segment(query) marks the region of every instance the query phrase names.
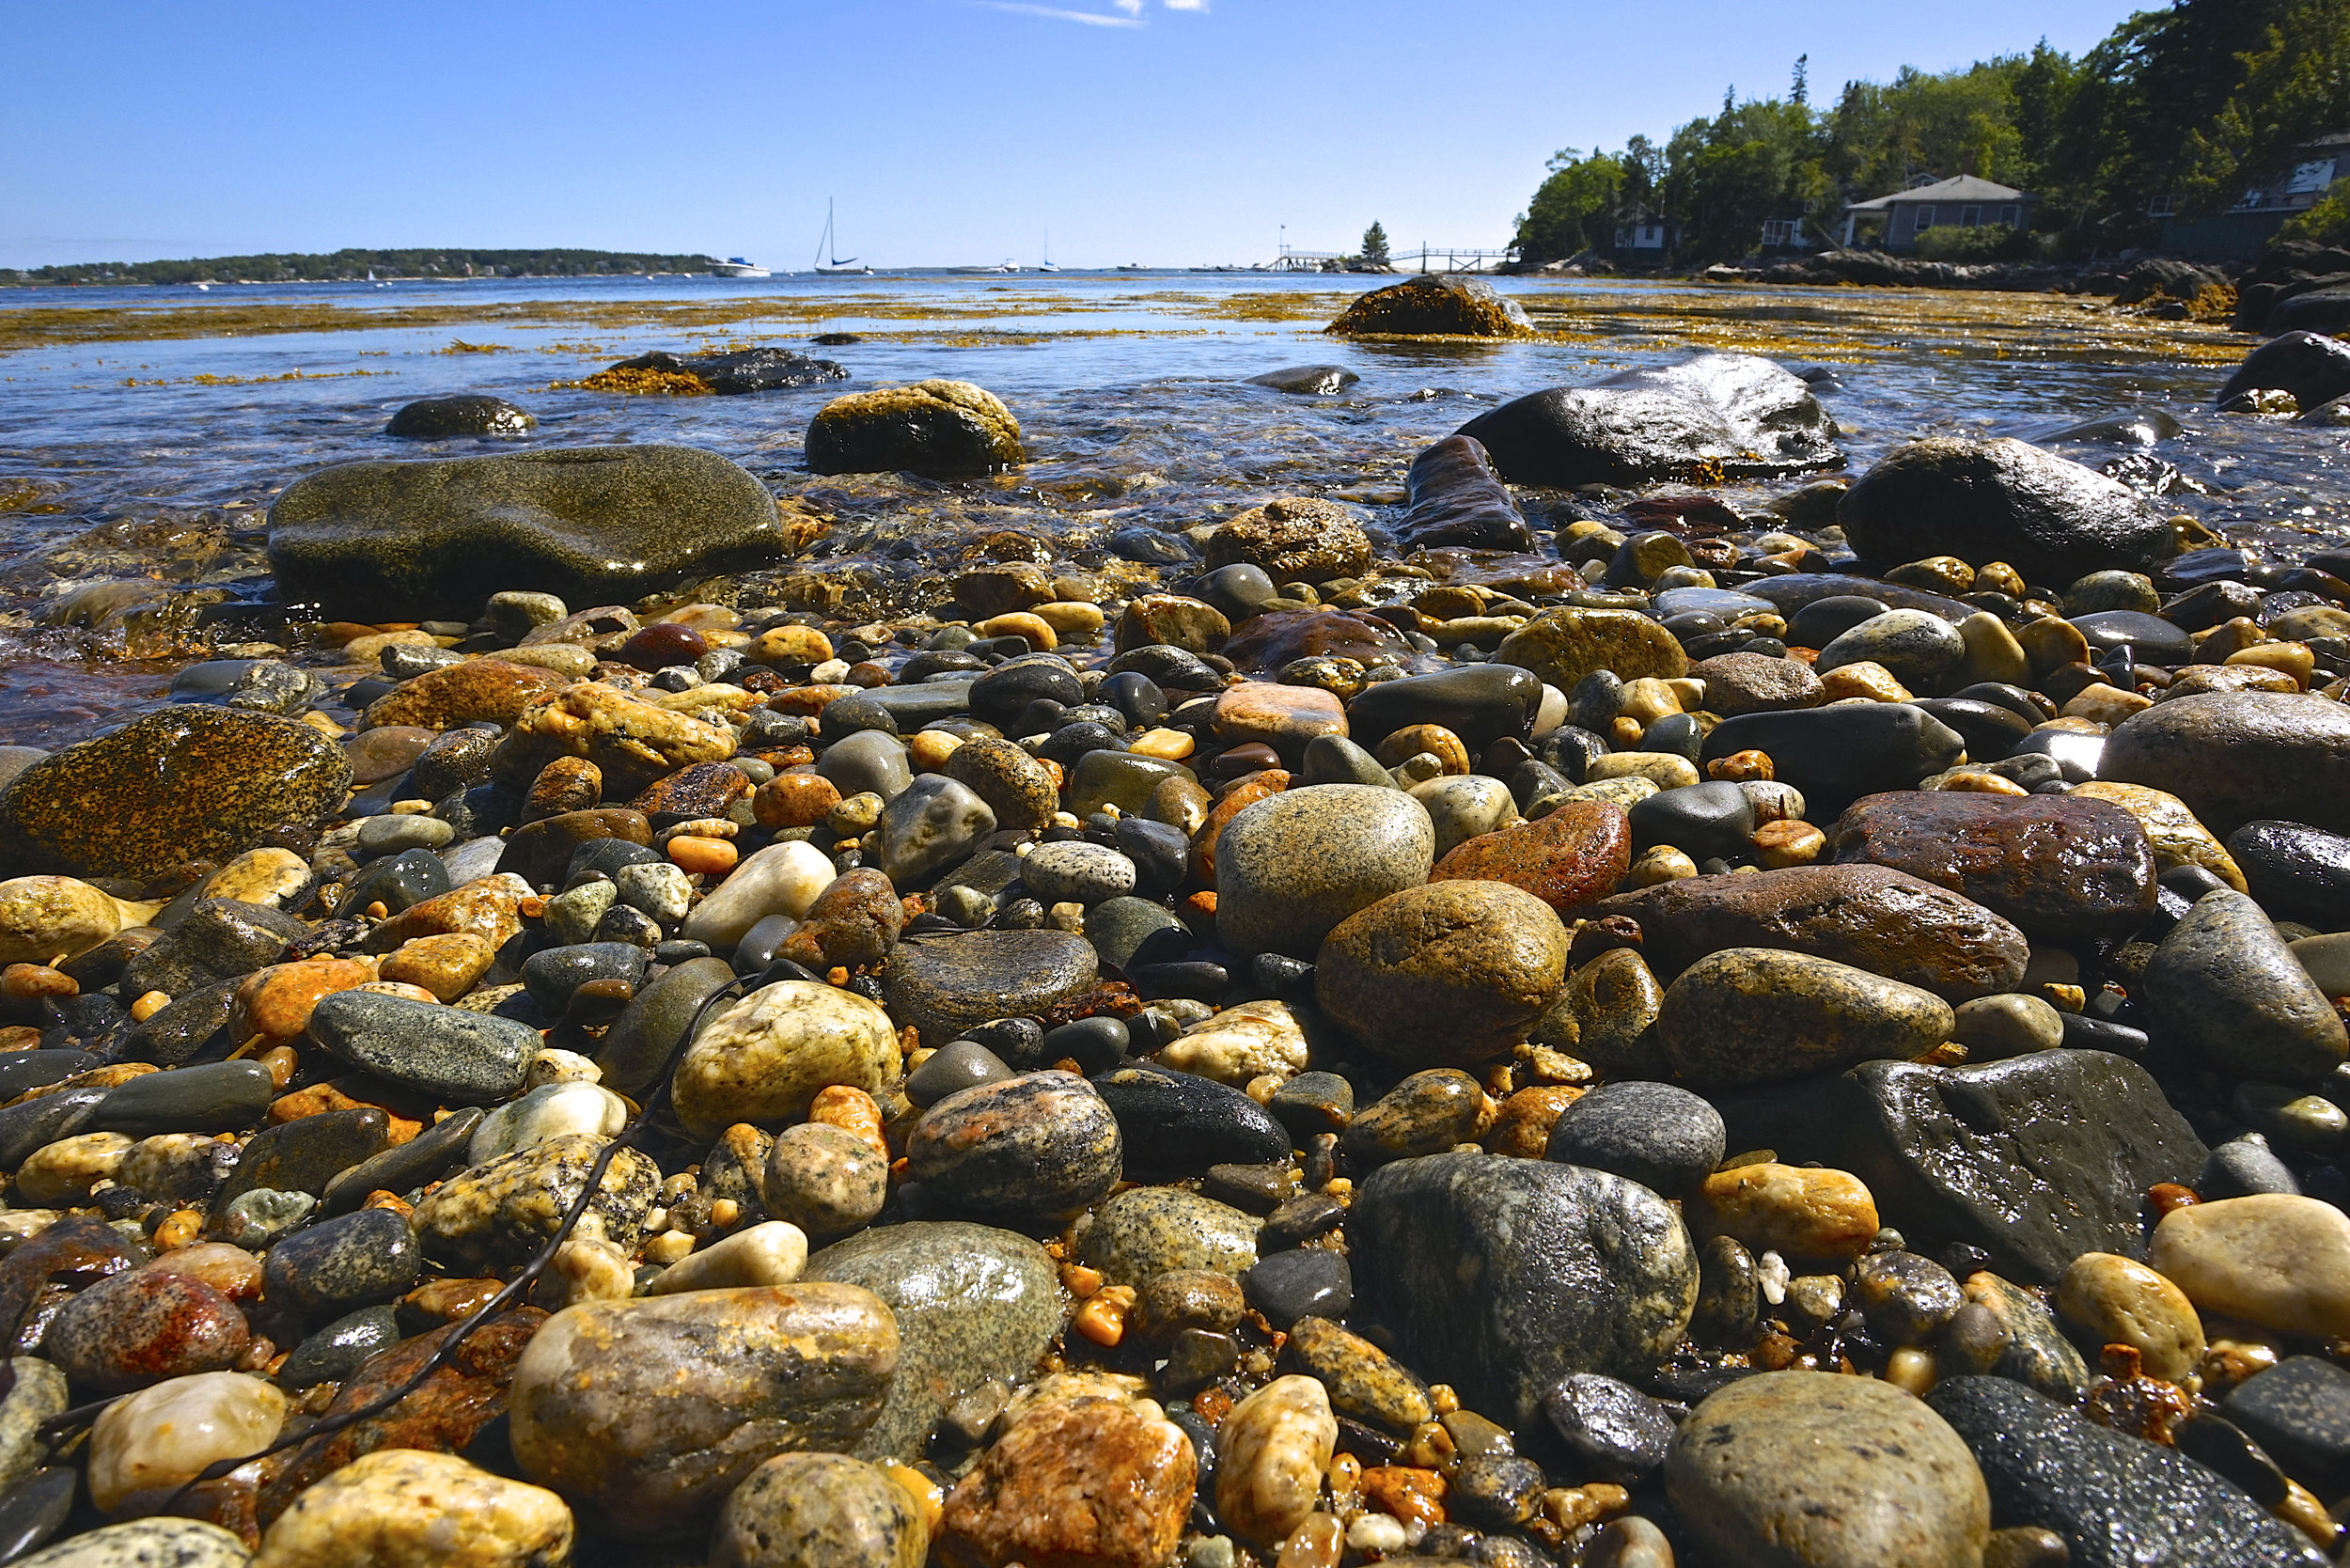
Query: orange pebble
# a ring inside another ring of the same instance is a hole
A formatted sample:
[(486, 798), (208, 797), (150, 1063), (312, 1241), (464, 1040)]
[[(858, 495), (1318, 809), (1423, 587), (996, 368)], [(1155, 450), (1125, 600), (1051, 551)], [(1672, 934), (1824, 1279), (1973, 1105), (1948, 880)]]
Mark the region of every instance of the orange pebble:
[(811, 1101), (808, 1121), (837, 1126), (858, 1136), (885, 1158), (889, 1156), (883, 1133), (884, 1118), (880, 1106), (870, 1094), (852, 1086), (833, 1085), (819, 1091)]
[(721, 875), (731, 870), (738, 859), (738, 850), (728, 840), (682, 836), (670, 839), (667, 845), (667, 854), (672, 862), (690, 874)]
[(1415, 1521), (1432, 1527), (1444, 1521), (1445, 1512), (1441, 1501), (1448, 1488), (1442, 1475), (1434, 1470), (1397, 1466), (1383, 1466), (1367, 1468), (1362, 1475), (1362, 1494), (1369, 1506), (1409, 1524)]
[(0, 993), (14, 1000), (68, 999), (79, 995), (79, 985), (71, 977), (45, 965), (21, 962), (8, 964), (0, 973)]
[(1084, 1301), (1073, 1318), (1073, 1325), (1089, 1341), (1105, 1347), (1113, 1347), (1121, 1342), (1125, 1332), (1127, 1316), (1136, 1302), (1137, 1293), (1132, 1286), (1107, 1286)]
[(171, 1214), (157, 1229), (151, 1239), (159, 1251), (180, 1249), (194, 1244), (201, 1234), (205, 1221), (205, 1215), (199, 1211), (183, 1209)]
[(1769, 781), (1775, 779), (1775, 766), (1768, 754), (1755, 749), (1746, 749), (1708, 761), (1704, 767), (1708, 777), (1716, 780), (1739, 781)]
[(298, 1067), (298, 1058), (290, 1046), (279, 1045), (261, 1054), (257, 1059), (269, 1071), (274, 1087), (281, 1091), (290, 1084)]
[(807, 827), (821, 823), (840, 802), (839, 792), (830, 781), (813, 774), (782, 773), (760, 787), (753, 796), (752, 807), (757, 822), (770, 829)]
[(2158, 1183), (2148, 1188), (2145, 1201), (2161, 1216), (2179, 1209), (2194, 1205), (2201, 1201), (2199, 1195), (2182, 1184), (2170, 1183)]
[(144, 1021), (169, 1004), (170, 998), (168, 995), (159, 990), (152, 990), (143, 994), (133, 1002), (129, 1011), (134, 1021)]

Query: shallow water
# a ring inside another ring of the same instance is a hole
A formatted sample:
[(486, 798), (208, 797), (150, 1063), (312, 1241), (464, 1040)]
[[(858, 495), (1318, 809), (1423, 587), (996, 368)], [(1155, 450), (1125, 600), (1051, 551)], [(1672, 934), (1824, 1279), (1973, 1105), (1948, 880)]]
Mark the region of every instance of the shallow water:
[[(398, 443), (381, 433), (389, 412), (415, 398), (464, 391), (497, 393), (539, 415), (529, 446), (657, 440), (713, 447), (839, 523), (813, 567), (870, 567), (868, 578), (950, 565), (985, 532), (1018, 528), (1082, 560), (1090, 541), (1132, 523), (1183, 527), (1286, 492), (1395, 505), (1410, 456), (1486, 407), (1533, 390), (1716, 347), (1834, 367), (1842, 386), (1826, 397), (1856, 470), (1899, 442), (1929, 432), (2036, 435), (2106, 413), (2161, 407), (2186, 428), (2153, 453), (2174, 470), (2160, 503), (2282, 556), (2350, 538), (2350, 432), (2215, 415), (2211, 394), (2252, 340), (2209, 326), (2145, 321), (2062, 297), (1526, 279), (1496, 282), (1526, 306), (1543, 336), (1520, 342), (1342, 342), (1319, 329), (1372, 280), (1321, 275), (1061, 274), (1057, 276), (573, 280), (0, 291), (0, 742), (57, 745), (156, 700), (177, 666), (255, 634), (237, 609), (268, 597), (262, 519), (271, 496), (304, 472), (339, 461), (488, 449), (490, 443)], [(840, 392), (932, 375), (972, 380), (1003, 396), (1022, 420), (1035, 463), (1004, 479), (951, 488), (885, 477), (824, 480), (800, 469), (802, 434), (815, 409)], [(646, 350), (792, 345), (822, 331), (858, 333), (860, 343), (809, 351), (841, 362), (849, 381), (744, 398), (631, 398), (558, 386)], [(100, 633), (53, 623), (65, 594), (118, 578), (164, 607)], [(1338, 398), (1296, 398), (1241, 384), (1259, 371), (1314, 361), (1345, 365), (1363, 379)], [(2068, 455), (2102, 463), (2116, 449), (2065, 447)], [(850, 614), (889, 607), (852, 595)], [(1753, 500), (1785, 485), (1729, 489)]]

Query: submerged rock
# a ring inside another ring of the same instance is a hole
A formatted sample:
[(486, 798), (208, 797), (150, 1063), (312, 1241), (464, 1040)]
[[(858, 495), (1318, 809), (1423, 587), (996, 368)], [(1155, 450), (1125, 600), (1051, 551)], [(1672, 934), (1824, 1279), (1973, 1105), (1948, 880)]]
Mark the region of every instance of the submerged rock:
[(455, 395), (415, 400), (395, 411), (384, 432), (396, 438), (435, 440), (463, 436), (485, 437), (521, 435), (537, 427), (537, 417), (503, 399), (483, 395)]
[(1417, 457), (1407, 474), (1408, 508), (1395, 528), (1399, 541), (1408, 549), (1449, 546), (1528, 552), (1535, 548), (1530, 529), (1482, 445), (1471, 436), (1457, 434), (1437, 442)]
[(544, 449), (456, 459), (345, 463), (312, 473), (285, 489), (269, 510), (269, 554), (287, 603), (316, 603), (329, 615), (379, 620), (395, 616), (470, 619), (494, 591), (530, 588), (586, 604), (627, 602), (689, 576), (769, 562), (789, 544), (773, 498), (756, 477), (714, 452), (677, 446), (645, 445)]
[(1768, 361), (1749, 355), (1708, 353), (1668, 366), (1623, 371), (1584, 387), (1557, 387), (1516, 400), (1472, 420), (1458, 432), (1481, 442), (1500, 473), (1513, 483), (1571, 487), (1588, 483), (1634, 484), (1662, 479), (1781, 475), (1842, 465), (1834, 442), (1835, 427), (1804, 381)]
[(838, 363), (773, 347), (760, 347), (723, 353), (682, 356), (660, 350), (615, 364), (606, 372), (651, 371), (666, 375), (690, 377), (717, 395), (737, 395), (815, 385), (826, 381), (845, 379), (849, 372)]

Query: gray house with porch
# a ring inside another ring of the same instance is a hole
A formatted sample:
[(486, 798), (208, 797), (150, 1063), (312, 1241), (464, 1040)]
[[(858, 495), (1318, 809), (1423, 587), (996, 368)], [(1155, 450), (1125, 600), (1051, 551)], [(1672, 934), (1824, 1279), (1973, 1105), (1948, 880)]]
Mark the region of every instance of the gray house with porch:
[(1962, 175), (1920, 185), (1869, 201), (1852, 204), (1844, 208), (1841, 242), (1848, 247), (1856, 242), (1863, 226), (1882, 226), (1879, 238), (1885, 249), (1899, 252), (1915, 250), (1919, 235), (1936, 227), (1975, 227), (1997, 225), (2019, 230), (2029, 229), (2039, 197), (1978, 177)]

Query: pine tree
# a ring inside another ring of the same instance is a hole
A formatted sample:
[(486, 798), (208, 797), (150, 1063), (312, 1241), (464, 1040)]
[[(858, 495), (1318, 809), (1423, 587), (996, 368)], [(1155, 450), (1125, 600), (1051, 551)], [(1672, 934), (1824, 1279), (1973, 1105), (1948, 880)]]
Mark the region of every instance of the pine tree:
[(1375, 220), (1363, 234), (1360, 245), (1360, 257), (1363, 261), (1373, 264), (1386, 264), (1390, 260), (1388, 240), (1382, 224)]

